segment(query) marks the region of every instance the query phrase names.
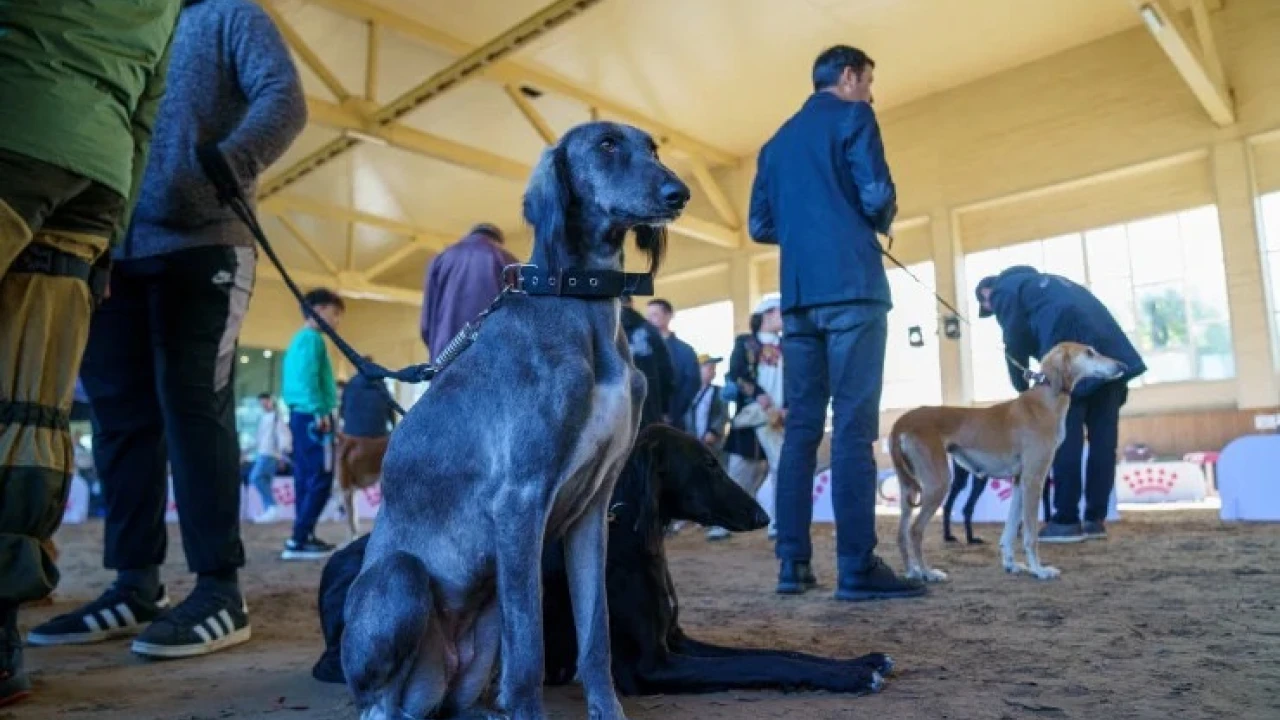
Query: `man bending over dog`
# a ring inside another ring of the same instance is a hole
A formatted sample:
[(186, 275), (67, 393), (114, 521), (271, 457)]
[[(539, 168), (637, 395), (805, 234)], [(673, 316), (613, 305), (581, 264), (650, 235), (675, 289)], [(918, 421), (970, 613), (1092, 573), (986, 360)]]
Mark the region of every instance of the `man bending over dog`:
[[(1070, 341), (1092, 346), (1099, 352), (1123, 363), (1127, 369), (1118, 379), (1085, 379), (1073, 387), (1062, 440), (1053, 463), (1053, 515), (1039, 533), (1042, 543), (1070, 543), (1107, 537), (1104, 523), (1114, 486), (1119, 416), (1128, 395), (1127, 382), (1147, 371), (1143, 360), (1108, 309), (1087, 289), (1061, 276), (1042, 273), (1029, 266), (1013, 266), (996, 276), (984, 277), (975, 288), (981, 317), (995, 316), (1003, 332), (1010, 380), (1019, 393), (1030, 387), (1023, 371), (1032, 356), (1040, 360), (1057, 344)], [(1084, 523), (1080, 519), (1081, 464), (1086, 428), (1089, 446)]]
[(924, 585), (900, 579), (874, 552), (877, 543), (874, 511), (877, 477), (872, 445), (877, 439), (890, 294), (877, 233), (889, 234), (896, 211), (896, 196), (871, 101), (874, 63), (863, 51), (839, 45), (819, 55), (813, 69), (814, 93), (761, 150), (751, 200), (749, 233), (758, 242), (780, 245), (783, 325), (784, 386), (788, 409), (784, 440), (777, 475), (777, 555), (781, 563), (777, 592), (799, 594), (817, 585), (811, 567), (812, 485), (829, 402), (834, 401), (832, 467), (839, 578), (836, 599), (854, 601), (923, 595)]

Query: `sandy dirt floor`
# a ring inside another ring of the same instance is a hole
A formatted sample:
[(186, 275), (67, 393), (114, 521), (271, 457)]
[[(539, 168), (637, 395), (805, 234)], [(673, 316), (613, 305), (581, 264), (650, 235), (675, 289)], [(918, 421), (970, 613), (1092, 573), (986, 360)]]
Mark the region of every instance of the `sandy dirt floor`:
[[(998, 567), (995, 547), (943, 548), (934, 524), (928, 547), (935, 564), (952, 572), (952, 580), (924, 599), (860, 605), (838, 604), (831, 599), (833, 541), (827, 528), (815, 530), (820, 590), (800, 598), (776, 598), (771, 547), (761, 534), (711, 546), (689, 529), (669, 545), (686, 628), (693, 636), (715, 642), (773, 646), (836, 655), (888, 651), (900, 666), (883, 693), (872, 697), (746, 692), (694, 697), (624, 698), (631, 720), (702, 718), (947, 718), (961, 720), (1017, 718), (1077, 718), (1090, 720), (1231, 718), (1245, 720), (1280, 717), (1280, 526), (1223, 525), (1209, 512), (1131, 514), (1113, 526), (1110, 542), (1043, 549), (1048, 561), (1064, 570), (1063, 580), (1050, 583), (1006, 576)], [(311, 681), (309, 670), (321, 647), (314, 594), (322, 566), (280, 563), (276, 558), (286, 527), (247, 527), (250, 562), (246, 575), (255, 638), (245, 646), (208, 658), (163, 663), (147, 662), (130, 655), (126, 641), (82, 648), (28, 649), (38, 695), (32, 701), (0, 713), (2, 720), (209, 720), (234, 719), (323, 720), (356, 717), (344, 689)], [(55, 606), (24, 612), (25, 627), (93, 597), (110, 576), (100, 569), (101, 524), (65, 528), (59, 535), (65, 577)], [(584, 714), (580, 690), (560, 687), (547, 693), (550, 718), (582, 718)], [(175, 530), (166, 574), (172, 594), (179, 598), (189, 589)], [(892, 538), (894, 519), (880, 520), (880, 537)], [(880, 550), (896, 565), (897, 549), (887, 541)], [(983, 525), (979, 534), (994, 541), (998, 528)]]

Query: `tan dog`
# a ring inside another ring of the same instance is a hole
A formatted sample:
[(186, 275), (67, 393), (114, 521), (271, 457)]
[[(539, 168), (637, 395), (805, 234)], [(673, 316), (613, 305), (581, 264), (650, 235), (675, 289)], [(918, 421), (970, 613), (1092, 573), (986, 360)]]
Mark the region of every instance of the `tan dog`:
[(389, 435), (378, 438), (371, 438), (351, 436), (337, 433), (334, 461), (335, 479), (342, 494), (351, 541), (359, 537), (359, 528), (354, 499), (356, 490), (364, 490), (378, 483), (382, 475), (382, 466), (389, 442)]
[[(926, 525), (945, 500), (951, 475), (948, 454), (977, 477), (1014, 477), (1014, 492), (1008, 518), (1000, 541), (1003, 566), (1010, 573), (1027, 572), (1043, 580), (1059, 577), (1059, 570), (1041, 564), (1038, 557), (1038, 509), (1043, 486), (1064, 433), (1064, 425), (1074, 385), (1085, 378), (1118, 379), (1126, 372), (1124, 364), (1100, 354), (1090, 347), (1066, 341), (1054, 347), (1041, 361), (1039, 383), (1013, 400), (986, 408), (922, 407), (904, 414), (894, 425), (890, 437), (890, 453), (901, 485), (899, 542), (908, 577), (931, 581), (946, 580), (946, 573), (929, 567), (923, 558), (922, 545)], [(1014, 543), (1021, 525), (1026, 565), (1014, 562)], [(918, 506), (921, 512), (912, 520), (913, 509)]]

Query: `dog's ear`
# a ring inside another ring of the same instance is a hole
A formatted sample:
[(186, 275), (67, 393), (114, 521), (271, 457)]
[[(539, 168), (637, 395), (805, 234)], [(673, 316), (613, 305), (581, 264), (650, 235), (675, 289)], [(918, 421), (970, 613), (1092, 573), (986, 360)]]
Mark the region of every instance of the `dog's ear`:
[(572, 199), (572, 188), (568, 186), (567, 173), (562, 171), (562, 166), (566, 164), (565, 151), (562, 145), (557, 144), (545, 150), (529, 181), (523, 200), (523, 212), (525, 220), (534, 228), (536, 243), (547, 243), (549, 248), (564, 247), (566, 243), (566, 225)]
[(667, 229), (663, 226), (637, 226), (634, 228), (637, 248), (646, 254), (649, 260), (649, 270), (650, 274), (656, 274), (664, 258), (667, 246)]
[(1077, 379), (1075, 364), (1075, 351), (1071, 346), (1061, 345), (1056, 347), (1047, 354), (1041, 364), (1041, 372), (1050, 386), (1056, 391), (1062, 393), (1070, 393), (1073, 389)]

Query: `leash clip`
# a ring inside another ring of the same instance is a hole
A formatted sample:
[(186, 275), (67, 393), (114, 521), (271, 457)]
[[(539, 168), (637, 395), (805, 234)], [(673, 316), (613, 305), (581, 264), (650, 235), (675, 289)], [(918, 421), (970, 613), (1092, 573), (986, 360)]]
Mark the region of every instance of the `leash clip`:
[(1023, 377), (1026, 381), (1037, 385), (1045, 383), (1047, 379), (1043, 373), (1034, 371), (1028, 369), (1024, 371)]

